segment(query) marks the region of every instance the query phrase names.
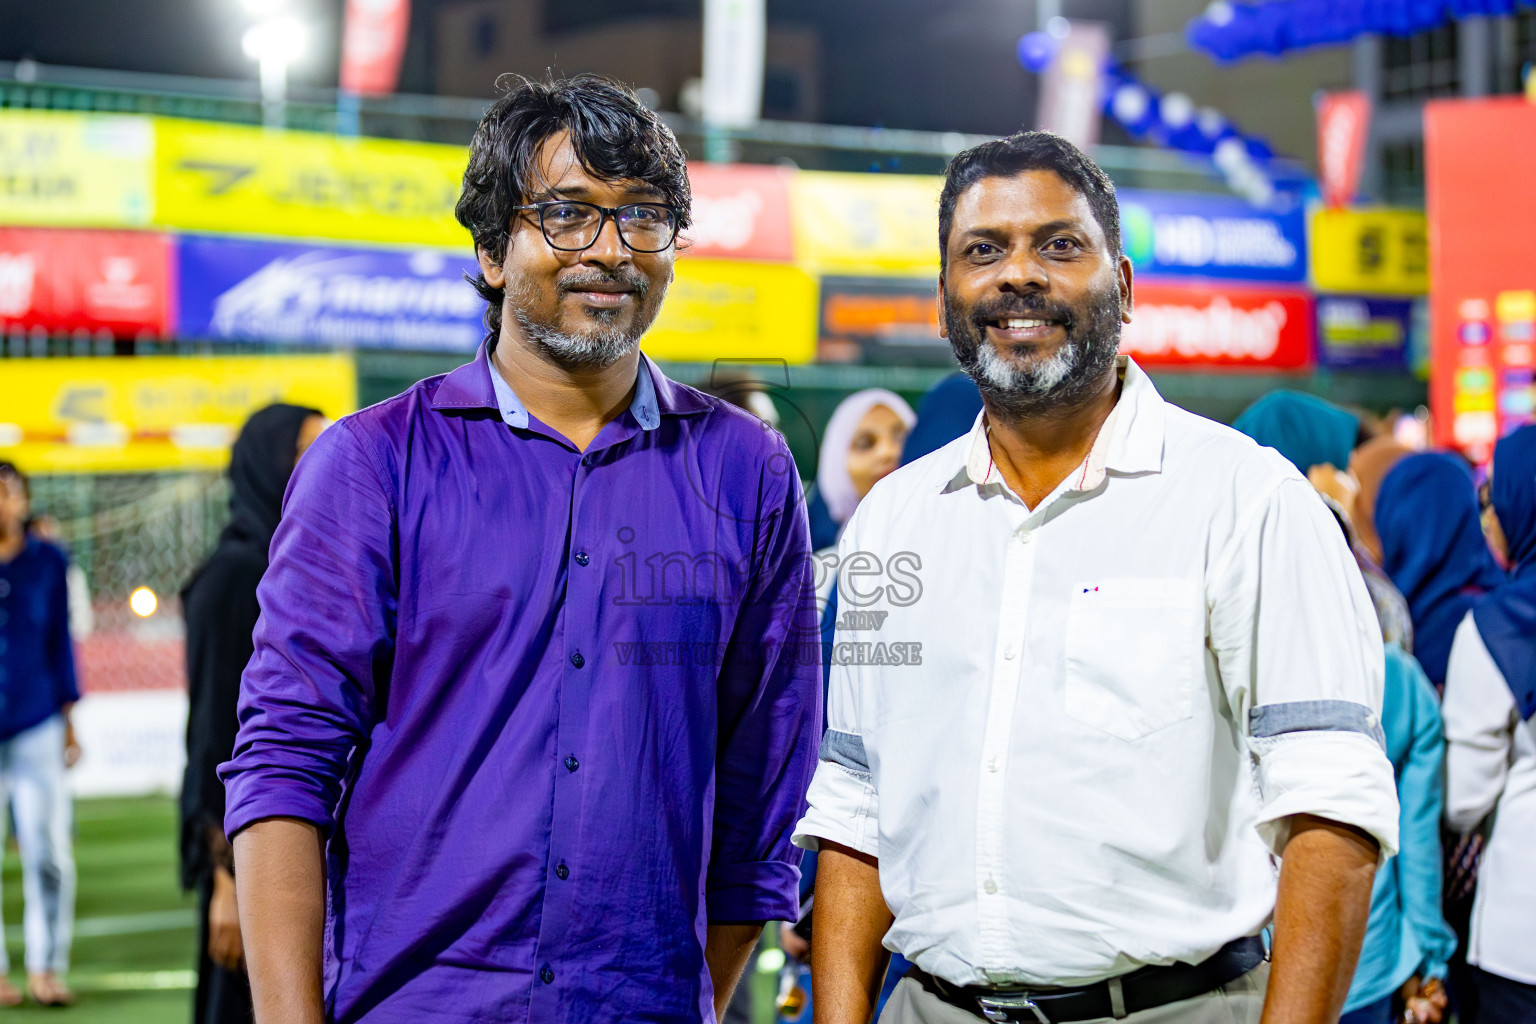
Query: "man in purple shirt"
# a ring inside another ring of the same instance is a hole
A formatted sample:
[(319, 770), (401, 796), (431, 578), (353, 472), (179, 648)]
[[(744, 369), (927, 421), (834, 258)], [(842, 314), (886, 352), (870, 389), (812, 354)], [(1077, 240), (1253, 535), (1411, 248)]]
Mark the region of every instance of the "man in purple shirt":
[(820, 684), (807, 530), (795, 468), (783, 440), (750, 415), (667, 379), (637, 348), (672, 278), (677, 229), (688, 224), (690, 195), (683, 155), (670, 131), (625, 88), (589, 77), (522, 84), (493, 104), (474, 138), (457, 215), (475, 237), (490, 336), (471, 363), (343, 420), (319, 438), (295, 472), (262, 586), (254, 655), (243, 677), (235, 758), (223, 768), (245, 948), (259, 1023), (712, 1021), (729, 996), (763, 921), (795, 916), (799, 856), (789, 842), (817, 756)]

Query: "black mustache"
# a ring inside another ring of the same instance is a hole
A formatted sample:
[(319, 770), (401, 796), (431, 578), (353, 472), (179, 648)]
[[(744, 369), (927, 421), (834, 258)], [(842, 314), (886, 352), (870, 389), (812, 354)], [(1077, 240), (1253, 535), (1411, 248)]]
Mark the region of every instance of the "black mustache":
[(637, 298), (644, 298), (649, 288), (649, 280), (636, 271), (606, 274), (599, 272), (585, 273), (565, 278), (558, 283), (557, 290), (562, 295), (575, 291), (589, 290), (593, 285), (621, 285), (634, 292)]
[(1007, 319), (1042, 319), (1058, 321), (1069, 333), (1075, 325), (1076, 320), (1070, 308), (1031, 295), (1006, 295), (995, 299), (982, 301), (972, 308), (969, 318), (978, 328), (984, 328), (989, 322)]

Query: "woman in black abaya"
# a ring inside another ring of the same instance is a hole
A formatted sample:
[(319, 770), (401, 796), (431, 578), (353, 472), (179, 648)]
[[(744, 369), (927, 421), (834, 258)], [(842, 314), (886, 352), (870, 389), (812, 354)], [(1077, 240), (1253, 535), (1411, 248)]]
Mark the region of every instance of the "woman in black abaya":
[(280, 519), (282, 498), (296, 461), (328, 421), (317, 410), (277, 403), (257, 411), (247, 421), (233, 447), (229, 469), (231, 518), (212, 553), (181, 594), (186, 622), (189, 708), (186, 769), (181, 799), (181, 853), (183, 886), (200, 893), (200, 957), (193, 1016), (195, 1024), (251, 1024), (252, 1006), (236, 912), (232, 849), (222, 830), (226, 796), (216, 768), (231, 757), (237, 729), (236, 711), (241, 675), (253, 651), (252, 634), (259, 612), (255, 590), (267, 566), (269, 544)]

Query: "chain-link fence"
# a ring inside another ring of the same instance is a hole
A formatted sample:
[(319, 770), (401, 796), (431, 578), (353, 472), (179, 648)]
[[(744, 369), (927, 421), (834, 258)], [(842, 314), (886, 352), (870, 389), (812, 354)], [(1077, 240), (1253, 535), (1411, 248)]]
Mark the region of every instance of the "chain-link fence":
[[(185, 687), (184, 634), (179, 592), (212, 547), (227, 517), (228, 486), (221, 472), (36, 476), (32, 481), (32, 506), (45, 531), (53, 531), (82, 571), (87, 595), (74, 594), (73, 625), (77, 633), (82, 691), (95, 693), (130, 690), (177, 689)], [(142, 593), (134, 595), (143, 587), (155, 595), (153, 603)]]

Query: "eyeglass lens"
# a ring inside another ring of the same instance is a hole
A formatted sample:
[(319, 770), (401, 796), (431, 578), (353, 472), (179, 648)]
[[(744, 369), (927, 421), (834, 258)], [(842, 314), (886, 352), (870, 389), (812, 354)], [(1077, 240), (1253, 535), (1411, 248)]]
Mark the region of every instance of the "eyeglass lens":
[[(595, 242), (603, 220), (602, 208), (587, 203), (571, 202), (553, 204), (541, 207), (541, 225), (546, 238), (553, 247), (565, 250), (579, 250), (587, 248)], [(618, 208), (615, 218), (621, 238), (628, 247), (639, 252), (656, 252), (664, 249), (672, 242), (676, 228), (676, 216), (670, 208), (656, 204), (632, 204)]]

